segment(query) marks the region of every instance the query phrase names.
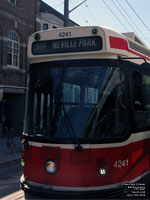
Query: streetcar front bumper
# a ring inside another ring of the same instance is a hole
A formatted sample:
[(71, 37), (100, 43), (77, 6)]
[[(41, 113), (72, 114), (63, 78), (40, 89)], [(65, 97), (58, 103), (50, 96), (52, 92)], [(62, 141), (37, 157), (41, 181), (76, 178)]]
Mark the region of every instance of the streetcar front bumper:
[(98, 190), (79, 191), (61, 190), (57, 190), (52, 187), (41, 184), (39, 184), (24, 180), (23, 176), (22, 175), (21, 182), (21, 189), (27, 194), (34, 198), (35, 197), (45, 199), (105, 199), (110, 199), (123, 198), (127, 197), (128, 191), (127, 187), (123, 186), (120, 185), (120, 186), (108, 189)]

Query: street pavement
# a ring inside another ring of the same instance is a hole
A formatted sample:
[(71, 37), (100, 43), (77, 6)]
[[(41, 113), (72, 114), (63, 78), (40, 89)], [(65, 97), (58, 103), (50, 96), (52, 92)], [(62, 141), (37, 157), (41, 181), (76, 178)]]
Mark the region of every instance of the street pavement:
[(24, 193), (20, 188), (20, 178), (23, 171), (23, 167), (20, 166), (20, 163), (19, 163), (15, 162), (17, 163), (12, 163), (0, 168), (0, 199), (3, 200), (24, 200)]
[(19, 137), (14, 137), (13, 141), (14, 140), (15, 147), (13, 152), (9, 149), (8, 148), (6, 144), (7, 144), (7, 142), (8, 138), (6, 137), (0, 137), (0, 167), (5, 166), (3, 165), (8, 165), (8, 163), (21, 161), (21, 136)]
[(23, 169), (22, 169), (20, 165), (21, 161), (21, 136), (19, 137), (14, 137), (13, 139), (15, 146), (13, 153), (9, 148), (8, 150), (7, 143), (8, 137), (0, 137), (0, 199), (5, 200), (24, 200), (24, 194), (22, 190), (20, 190), (20, 182), (19, 180)]

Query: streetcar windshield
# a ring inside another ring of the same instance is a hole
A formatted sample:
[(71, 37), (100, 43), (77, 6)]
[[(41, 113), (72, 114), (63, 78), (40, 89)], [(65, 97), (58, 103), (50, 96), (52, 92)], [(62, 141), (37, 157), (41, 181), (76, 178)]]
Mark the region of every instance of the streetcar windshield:
[(125, 77), (122, 69), (116, 66), (100, 65), (102, 64), (82, 65), (60, 64), (60, 61), (58, 64), (48, 62), (50, 63), (33, 64), (31, 65), (29, 74), (27, 96), (24, 132), (29, 135), (42, 137), (51, 139), (81, 139), (92, 138), (94, 139), (121, 138), (126, 136), (127, 132), (126, 127), (127, 120), (126, 97)]

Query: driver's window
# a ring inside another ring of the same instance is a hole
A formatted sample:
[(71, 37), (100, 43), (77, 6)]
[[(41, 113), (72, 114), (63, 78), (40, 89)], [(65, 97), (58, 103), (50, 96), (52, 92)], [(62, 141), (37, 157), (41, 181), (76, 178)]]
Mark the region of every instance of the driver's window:
[(134, 72), (133, 75), (133, 88), (134, 104), (135, 122), (136, 128), (145, 128), (150, 126), (150, 76), (148, 75), (144, 75), (138, 72)]

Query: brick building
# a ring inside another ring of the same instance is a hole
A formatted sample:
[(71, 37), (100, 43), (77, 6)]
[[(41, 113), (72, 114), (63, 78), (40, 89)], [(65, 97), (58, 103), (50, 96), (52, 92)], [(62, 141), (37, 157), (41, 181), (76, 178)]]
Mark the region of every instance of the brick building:
[[(5, 136), (5, 126), (8, 125), (15, 130), (15, 135), (20, 135), (22, 131), (24, 112), (25, 93), (26, 87), (26, 81), (28, 65), (27, 56), (27, 44), (28, 38), (33, 32), (45, 29), (52, 28), (63, 27), (63, 15), (52, 8), (45, 3), (40, 0), (0, 0), (0, 89), (2, 89), (4, 93), (3, 99), (0, 103), (0, 136)], [(70, 26), (78, 25), (70, 20)]]
[(27, 44), (28, 36), (35, 31), (40, 29), (40, 24), (36, 20), (36, 16), (39, 15), (39, 11), (40, 1), (38, 0), (1, 0), (0, 3), (0, 89), (3, 89), (4, 93), (3, 99), (0, 105), (0, 135), (5, 135), (5, 129), (6, 121), (9, 126), (15, 130), (15, 134), (19, 134), (22, 128), (24, 112), (25, 89), (26, 85), (27, 61)]

